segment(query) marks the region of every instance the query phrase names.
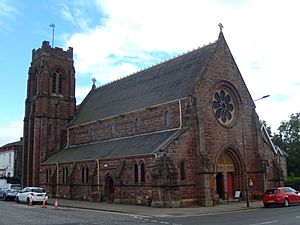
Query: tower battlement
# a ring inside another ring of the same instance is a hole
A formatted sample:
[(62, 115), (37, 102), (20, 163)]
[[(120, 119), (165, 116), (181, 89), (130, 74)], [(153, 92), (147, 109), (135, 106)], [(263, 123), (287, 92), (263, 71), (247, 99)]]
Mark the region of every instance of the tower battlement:
[(41, 48), (32, 50), (32, 61), (33, 61), (42, 56), (46, 56), (68, 60), (73, 60), (73, 48), (71, 47), (67, 48), (69, 49), (65, 51), (63, 49), (58, 47), (52, 48), (49, 43), (49, 41), (43, 41), (42, 46)]

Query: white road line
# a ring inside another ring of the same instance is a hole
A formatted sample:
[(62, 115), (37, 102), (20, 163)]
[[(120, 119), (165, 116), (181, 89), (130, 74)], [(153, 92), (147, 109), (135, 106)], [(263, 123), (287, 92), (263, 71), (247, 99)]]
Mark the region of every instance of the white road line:
[(300, 219), (300, 216), (296, 216), (296, 219)]
[(276, 220), (274, 221), (268, 221), (260, 223), (252, 224), (249, 225), (263, 225), (268, 224), (277, 223), (280, 221)]
[(169, 222), (160, 221), (161, 224), (169, 224)]

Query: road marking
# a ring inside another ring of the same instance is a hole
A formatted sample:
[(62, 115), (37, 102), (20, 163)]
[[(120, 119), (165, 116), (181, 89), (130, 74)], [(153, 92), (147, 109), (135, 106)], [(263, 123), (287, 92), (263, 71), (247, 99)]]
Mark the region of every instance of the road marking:
[(300, 219), (300, 216), (296, 216), (296, 219)]
[(260, 223), (250, 224), (251, 225), (263, 225), (268, 224), (277, 223), (280, 221), (276, 220), (274, 221), (268, 221)]

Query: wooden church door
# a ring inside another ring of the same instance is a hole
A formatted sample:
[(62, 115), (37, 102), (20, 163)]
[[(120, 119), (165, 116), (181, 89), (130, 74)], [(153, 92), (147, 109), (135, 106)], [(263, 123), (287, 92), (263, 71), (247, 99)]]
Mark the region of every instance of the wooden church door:
[(233, 191), (234, 193), (233, 186), (233, 175), (230, 171), (228, 174), (227, 172), (227, 195), (228, 199), (232, 199), (233, 197)]

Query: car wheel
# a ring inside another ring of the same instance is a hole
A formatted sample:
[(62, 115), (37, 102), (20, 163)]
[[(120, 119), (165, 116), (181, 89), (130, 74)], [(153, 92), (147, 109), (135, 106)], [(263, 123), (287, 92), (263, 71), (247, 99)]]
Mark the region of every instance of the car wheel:
[(3, 200), (6, 201), (7, 199), (6, 195), (4, 194), (3, 196)]
[(30, 198), (27, 198), (26, 201), (27, 205), (28, 205), (32, 204), (30, 202)]
[(287, 198), (284, 200), (284, 206), (287, 207), (289, 206), (289, 202)]
[(264, 204), (265, 209), (266, 208), (269, 208), (271, 206), (268, 204)]
[(20, 203), (19, 199), (20, 198), (16, 197), (16, 203)]

